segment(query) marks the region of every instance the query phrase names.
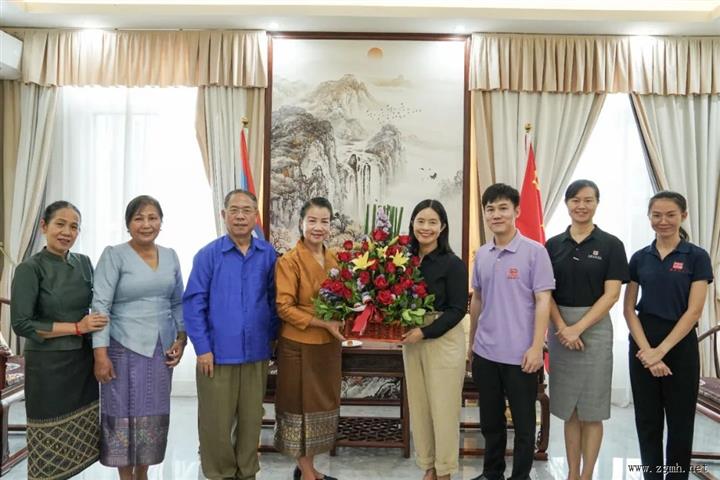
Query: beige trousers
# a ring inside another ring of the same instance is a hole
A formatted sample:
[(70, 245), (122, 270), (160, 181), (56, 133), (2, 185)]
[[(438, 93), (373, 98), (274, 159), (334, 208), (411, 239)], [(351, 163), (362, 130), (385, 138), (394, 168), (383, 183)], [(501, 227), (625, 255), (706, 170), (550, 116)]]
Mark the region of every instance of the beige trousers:
[(231, 478), (253, 480), (260, 467), (257, 453), (263, 413), (262, 403), (266, 387), (268, 364), (267, 360), (252, 363), (233, 365), (215, 365), (213, 379), (197, 371), (196, 375), (198, 396), (198, 418), (201, 464), (203, 474), (210, 479), (218, 479)]
[(408, 395), (411, 428), (417, 464), (423, 471), (435, 467), (438, 476), (455, 473), (458, 469), (459, 445), (459, 430), (462, 390), (465, 373), (466, 345), (464, 329), (461, 322), (440, 338), (422, 340), (416, 344), (403, 346), (403, 356)]

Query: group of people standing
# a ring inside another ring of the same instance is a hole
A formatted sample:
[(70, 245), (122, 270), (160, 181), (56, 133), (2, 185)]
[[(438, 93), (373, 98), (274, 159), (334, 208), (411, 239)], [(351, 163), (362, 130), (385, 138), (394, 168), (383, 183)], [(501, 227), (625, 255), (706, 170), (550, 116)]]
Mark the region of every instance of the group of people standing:
[[(222, 212), (227, 233), (198, 251), (185, 289), (176, 252), (155, 244), (164, 217), (159, 202), (150, 196), (140, 196), (128, 203), (125, 219), (131, 241), (105, 249), (94, 272), (88, 257), (70, 251), (80, 231), (81, 213), (67, 201), (48, 205), (40, 222), (48, 246), (19, 265), (13, 278), (11, 316), (14, 331), (26, 339), (25, 349), (29, 460), (28, 475), (30, 479), (69, 478), (96, 461), (118, 468), (120, 479), (146, 479), (148, 466), (163, 461), (167, 440), (172, 369), (180, 360), (189, 337), (197, 355), (198, 424), (202, 472), (210, 479), (254, 479), (260, 468), (257, 455), (269, 358), (277, 353), (274, 446), (297, 461), (292, 477), (298, 480), (336, 480), (316, 470), (313, 457), (332, 449), (339, 424), (342, 323), (318, 320), (312, 303), (329, 271), (338, 266), (333, 252), (326, 247), (333, 211), (327, 199), (316, 197), (305, 202), (299, 216), (300, 241), (279, 259), (269, 243), (252, 235), (258, 216), (257, 198), (250, 192), (235, 189), (226, 195)], [(410, 244), (439, 313), (405, 334), (402, 341), (411, 425), (417, 463), (426, 480), (449, 480), (458, 469), (459, 429), (463, 382), (468, 368), (478, 388), (481, 428), (486, 447), (482, 479), (504, 479), (506, 438), (505, 398), (510, 406), (515, 434), (512, 479), (528, 480), (534, 453), (537, 373), (542, 367), (546, 330), (550, 355), (551, 412), (564, 420), (569, 480), (591, 478), (602, 439), (602, 421), (609, 418), (612, 365), (612, 324), (608, 313), (626, 282), (625, 315), (631, 334), (629, 359), (637, 427), (643, 464), (689, 466), (699, 365), (695, 328), (713, 275), (708, 253), (688, 241), (680, 225), (687, 215), (686, 199), (674, 192), (660, 192), (651, 199), (648, 214), (657, 239), (627, 261), (622, 242), (592, 223), (600, 195), (595, 183), (584, 179), (571, 184), (564, 197), (572, 223), (566, 231), (542, 245), (523, 236), (515, 227), (520, 202), (517, 190), (501, 183), (490, 186), (482, 196), (483, 218), (494, 237), (477, 251), (472, 271), (469, 344), (461, 323), (468, 306), (468, 269), (450, 248), (448, 216), (438, 200), (423, 200), (412, 211), (409, 228)], [(663, 421), (668, 418), (668, 449), (663, 456)]]

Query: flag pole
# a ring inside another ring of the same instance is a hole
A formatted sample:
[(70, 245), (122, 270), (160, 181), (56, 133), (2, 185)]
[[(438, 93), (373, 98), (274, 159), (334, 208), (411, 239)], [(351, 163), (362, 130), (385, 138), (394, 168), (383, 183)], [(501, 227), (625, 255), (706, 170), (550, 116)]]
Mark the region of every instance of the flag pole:
[(531, 123), (526, 123), (524, 127), (525, 131), (525, 156), (527, 159), (529, 141), (528, 141), (532, 128), (532, 127)]

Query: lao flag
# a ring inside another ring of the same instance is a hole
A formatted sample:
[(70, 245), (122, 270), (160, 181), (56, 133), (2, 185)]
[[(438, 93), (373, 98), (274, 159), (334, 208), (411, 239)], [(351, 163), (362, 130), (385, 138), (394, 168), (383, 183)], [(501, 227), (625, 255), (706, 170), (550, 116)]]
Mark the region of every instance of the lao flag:
[[(251, 170), (248, 150), (247, 133), (247, 128), (243, 127), (240, 134), (240, 153), (241, 169), (239, 173), (238, 186), (240, 188), (250, 192), (257, 196)], [(253, 233), (256, 238), (264, 239), (264, 235), (262, 229), (262, 223), (261, 221), (260, 212), (258, 211), (256, 226)]]
[(525, 174), (522, 187), (520, 194), (520, 214), (516, 220), (516, 226), (522, 233), (522, 234), (543, 244), (545, 243), (544, 225), (540, 189), (537, 174), (533, 147), (531, 141), (529, 144), (527, 161)]

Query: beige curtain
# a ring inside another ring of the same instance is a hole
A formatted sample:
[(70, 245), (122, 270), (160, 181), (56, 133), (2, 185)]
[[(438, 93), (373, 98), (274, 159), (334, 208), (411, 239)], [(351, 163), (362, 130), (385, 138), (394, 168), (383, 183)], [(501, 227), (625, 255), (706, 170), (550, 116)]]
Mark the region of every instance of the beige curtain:
[[(633, 94), (632, 98), (657, 184), (661, 188), (680, 192), (687, 197), (689, 213), (686, 228), (692, 241), (709, 251), (717, 280), (711, 285), (706, 306), (699, 323), (700, 332), (706, 331), (712, 326), (720, 323), (720, 283), (717, 278), (720, 272), (720, 95), (664, 96)], [(712, 355), (710, 342), (702, 342), (701, 347), (701, 370), (708, 376), (712, 371)]]
[[(525, 126), (528, 122), (533, 126), (532, 135), (545, 218), (548, 219), (563, 196), (563, 190), (569, 181), (602, 107), (605, 94), (563, 94), (496, 91), (498, 92), (472, 92), (474, 130), (473, 141), (480, 194), (492, 183), (503, 182), (521, 189), (527, 159), (525, 151)], [(474, 201), (480, 210), (479, 197)]]
[(267, 72), (267, 37), (264, 31), (83, 31), (20, 29), (6, 29), (9, 33), (23, 40), (22, 81), (47, 86), (168, 86), (190, 86), (219, 85), (237, 87), (266, 87), (268, 83)]
[(472, 34), (470, 65), (470, 90), (499, 90), (574, 93), (605, 93), (628, 92), (663, 95), (720, 94), (720, 37), (668, 37), (582, 36), (509, 34)]
[[(57, 88), (22, 84), (19, 88), (19, 106), (17, 110), (10, 104), (6, 106), (3, 164), (5, 229), (3, 241), (4, 249), (8, 256), (3, 259), (3, 271), (0, 283), (0, 296), (9, 297), (12, 276), (15, 264), (21, 262), (30, 245), (34, 229), (37, 223), (46, 181), (53, 134), (57, 96)], [(6, 84), (4, 88), (4, 100), (16, 101), (18, 95), (13, 92), (18, 86)], [(16, 134), (18, 139), (15, 158), (4, 156), (8, 152), (13, 153), (13, 139)], [(12, 132), (12, 125), (19, 125), (17, 132)]]
[[(2, 86), (2, 102), (0, 102), (0, 140), (2, 147), (0, 153), (2, 160), (2, 168), (0, 168), (0, 193), (2, 200), (2, 207), (0, 211), (0, 239), (3, 244), (3, 251), (6, 251), (7, 240), (6, 233), (10, 231), (9, 226), (11, 215), (13, 184), (19, 137), (20, 115), (20, 97), (21, 83), (13, 81), (6, 80), (1, 82)], [(9, 308), (0, 305), (0, 333), (14, 351), (18, 351), (16, 338), (10, 327)], [(0, 274), (0, 288), (5, 275), (11, 274), (4, 272), (5, 260), (5, 255), (0, 252), (0, 265), (4, 266)], [(1, 297), (5, 293), (0, 293)]]
[(198, 97), (196, 121), (196, 133), (203, 157), (205, 169), (213, 194), (213, 203), (216, 214), (216, 226), (219, 236), (225, 229), (220, 215), (225, 194), (232, 189), (239, 188), (239, 180), (242, 173), (239, 143), (243, 117), (247, 119), (249, 132), (248, 147), (252, 172), (261, 212), (264, 195), (263, 189), (264, 117), (265, 109), (264, 105), (265, 89), (257, 88), (251, 89), (211, 86), (198, 89)]

